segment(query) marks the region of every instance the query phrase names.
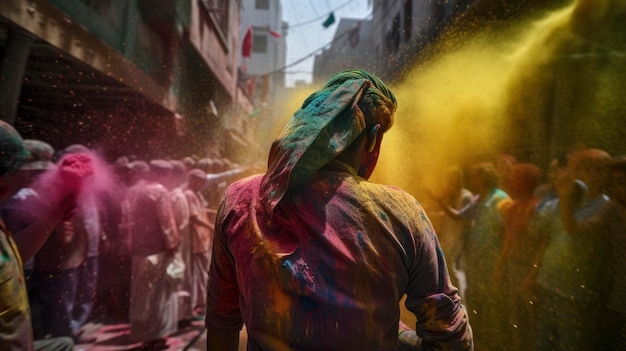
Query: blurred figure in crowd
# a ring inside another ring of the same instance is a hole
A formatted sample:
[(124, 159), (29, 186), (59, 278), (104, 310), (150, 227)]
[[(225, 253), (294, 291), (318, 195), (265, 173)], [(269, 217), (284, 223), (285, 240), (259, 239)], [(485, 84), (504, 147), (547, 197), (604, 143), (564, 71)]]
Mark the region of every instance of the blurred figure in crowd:
[(190, 326), (194, 317), (193, 306), (191, 302), (191, 258), (192, 242), (190, 230), (190, 212), (188, 200), (185, 194), (186, 182), (186, 169), (184, 163), (178, 160), (170, 160), (171, 170), (170, 175), (162, 179), (162, 184), (169, 190), (172, 204), (172, 209), (178, 232), (180, 244), (176, 253), (185, 264), (183, 278), (178, 287), (178, 324), (180, 330)]
[(498, 187), (509, 194), (510, 188), (511, 174), (513, 166), (518, 162), (516, 157), (512, 155), (503, 153), (496, 155), (495, 164), (496, 171), (498, 178)]
[(610, 221), (607, 212), (609, 199), (604, 193), (607, 177), (606, 167), (610, 158), (609, 154), (600, 149), (583, 149), (571, 152), (568, 156), (568, 163), (566, 167), (559, 169), (554, 183), (559, 197), (546, 205), (541, 213), (541, 228), (547, 236), (546, 248), (537, 273), (537, 283), (541, 290), (541, 305), (538, 323), (537, 350), (605, 350), (606, 336), (603, 332), (603, 326), (609, 278), (607, 266)]
[[(22, 262), (30, 260), (43, 244), (62, 217), (74, 207), (82, 178), (75, 173), (64, 169), (62, 172), (55, 172), (53, 177), (54, 185), (58, 185), (55, 197), (48, 198), (49, 206), (40, 208), (38, 218), (27, 227), (22, 229), (19, 234), (19, 241), (14, 241), (11, 233), (5, 226), (3, 218), (0, 218), (0, 251), (2, 255), (2, 263), (0, 267), (0, 275), (3, 281), (0, 285), (0, 350), (13, 351), (46, 350), (73, 351), (73, 339), (65, 337), (34, 341), (29, 304), (23, 270)], [(0, 201), (5, 201), (21, 188), (28, 186), (29, 178), (19, 172), (20, 166), (28, 160), (29, 153), (17, 131), (4, 121), (0, 121)]]
[(471, 203), (458, 210), (442, 203), (443, 209), (453, 218), (474, 222), (465, 240), (461, 260), (466, 277), (467, 287), (465, 294), (467, 307), (472, 311), (472, 328), (474, 332), (477, 349), (485, 349), (494, 350), (500, 347), (505, 342), (504, 329), (505, 312), (501, 310), (504, 304), (502, 293), (506, 288), (502, 286), (497, 289), (502, 290), (494, 294), (493, 281), (494, 268), (501, 249), (504, 235), (504, 228), (502, 218), (502, 204), (509, 201), (509, 195), (498, 187), (498, 177), (495, 167), (489, 161), (473, 165), (470, 169), (470, 178), (471, 188), (475, 191), (476, 195)]
[[(438, 236), (440, 244), (445, 255), (446, 262), (451, 278), (453, 285), (464, 291), (465, 286), (460, 284), (461, 282), (459, 278), (462, 276), (462, 268), (460, 265), (460, 259), (464, 245), (465, 240), (471, 227), (472, 221), (463, 219), (458, 216), (453, 217), (449, 215), (450, 211), (444, 211), (445, 217), (442, 221), (440, 230), (438, 230)], [(430, 193), (428, 194), (442, 207), (449, 207), (455, 210), (459, 210), (468, 206), (473, 202), (473, 195), (469, 190), (464, 187), (463, 171), (458, 167), (452, 167), (446, 170), (444, 177), (444, 189), (441, 196)]]
[[(87, 204), (83, 207), (83, 201), (90, 196), (88, 189), (87, 180), (93, 176), (93, 165), (91, 157), (85, 153), (70, 153), (64, 153), (58, 163), (58, 170), (70, 169), (83, 178), (81, 185), (82, 190), (77, 198), (77, 203), (74, 209), (65, 215), (41, 248), (37, 253), (35, 259), (34, 281), (38, 288), (38, 298), (41, 303), (44, 332), (53, 336), (71, 336), (77, 344), (94, 342), (96, 337), (84, 335), (76, 318), (75, 313), (83, 306), (77, 306), (79, 288), (83, 285), (83, 275), (90, 243), (89, 234), (85, 225), (85, 220), (91, 214), (93, 204)], [(45, 202), (50, 198), (58, 196), (48, 192), (41, 195)], [(86, 280), (84, 284), (90, 284)]]
[(538, 262), (535, 262), (536, 252), (540, 249), (541, 241), (536, 230), (533, 230), (532, 225), (540, 198), (535, 195), (535, 189), (538, 185), (541, 178), (541, 171), (539, 167), (529, 163), (517, 163), (511, 167), (509, 175), (509, 192), (512, 199), (511, 205), (504, 211), (503, 216), (505, 231), (503, 246), (495, 266), (494, 277), (495, 286), (503, 286), (508, 288), (505, 294), (507, 323), (507, 327), (510, 332), (511, 342), (506, 346), (511, 350), (532, 350), (535, 338), (536, 316), (536, 308), (537, 298), (532, 283)]
[[(95, 341), (94, 337), (81, 337), (83, 333), (82, 328), (90, 317), (96, 298), (99, 269), (99, 261), (100, 245), (102, 234), (102, 207), (97, 189), (92, 181), (95, 177), (95, 174), (87, 180), (84, 186), (89, 187), (88, 191), (83, 191), (80, 198), (75, 225), (77, 230), (86, 232), (87, 242), (87, 247), (84, 261), (79, 265), (77, 273), (75, 299), (72, 310), (72, 331), (75, 338), (85, 342)], [(73, 144), (64, 150), (64, 158), (71, 154), (81, 155), (89, 159), (89, 163), (96, 164), (95, 154), (85, 146), (80, 144)], [(103, 171), (100, 167), (97, 171)]]
[(187, 188), (185, 192), (189, 204), (190, 214), (190, 227), (192, 244), (191, 247), (190, 283), (191, 295), (191, 300), (195, 315), (195, 319), (199, 319), (204, 316), (206, 309), (207, 284), (213, 244), (213, 234), (214, 226), (201, 199), (201, 192), (207, 184), (206, 174), (197, 168), (188, 172), (188, 177)]
[(170, 193), (160, 182), (169, 177), (172, 170), (171, 164), (164, 160), (152, 160), (149, 165), (139, 162), (134, 168), (146, 167), (145, 179), (138, 181), (129, 191), (129, 212), (132, 264), (130, 312), (129, 318), (131, 327), (130, 336), (131, 340), (144, 342), (143, 348), (147, 350), (156, 350), (166, 347), (167, 342), (166, 337), (177, 331), (178, 312), (177, 285), (168, 278), (167, 267), (173, 260), (180, 242), (173, 211)]
[[(39, 193), (33, 183), (45, 172), (53, 169), (57, 166), (51, 162), (54, 152), (54, 148), (49, 144), (40, 140), (28, 139), (24, 141), (25, 148), (30, 152), (30, 157), (20, 169), (20, 172), (25, 179), (26, 186), (22, 188), (10, 199), (2, 204), (2, 216), (9, 231), (13, 233), (18, 233), (25, 229), (39, 217), (39, 208), (42, 200)], [(34, 257), (32, 257), (24, 262), (24, 272), (28, 294), (31, 310), (31, 314), (34, 334), (36, 339), (44, 336), (42, 333), (42, 323), (40, 311), (41, 307), (37, 297), (38, 290), (33, 280), (34, 266)]]
[[(423, 209), (413, 197), (400, 189), (367, 182), (377, 162), (383, 135), (391, 126), (396, 105), (395, 97), (379, 79), (359, 70), (347, 70), (332, 77), (322, 89), (312, 94), (295, 114), (271, 148), (268, 173), (246, 178), (231, 185), (224, 194), (217, 215), (213, 256), (210, 270), (206, 321), (208, 350), (237, 350), (240, 330), (245, 322), (249, 349), (350, 349), (368, 350), (398, 349), (399, 340), (413, 341), (407, 348), (414, 350), (446, 349), (455, 350), (473, 350), (472, 334), (467, 315), (456, 288), (452, 287), (435, 232)], [(399, 327), (399, 303), (404, 294), (408, 295), (405, 306), (417, 317), (416, 331)]]

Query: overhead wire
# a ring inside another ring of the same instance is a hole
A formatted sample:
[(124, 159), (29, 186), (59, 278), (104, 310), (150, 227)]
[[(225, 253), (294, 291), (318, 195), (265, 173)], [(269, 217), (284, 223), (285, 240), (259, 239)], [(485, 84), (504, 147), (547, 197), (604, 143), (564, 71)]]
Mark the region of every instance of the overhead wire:
[(332, 9), (323, 15), (317, 17), (303, 22), (291, 25), (287, 24), (281, 27), (284, 29), (289, 29), (296, 28), (313, 23), (317, 22), (323, 19), (325, 19), (332, 13), (352, 3), (357, 0), (349, 0), (349, 1)]
[[(346, 31), (340, 34), (335, 36), (332, 40), (320, 46), (314, 50), (300, 58), (279, 68), (270, 71), (262, 74), (258, 74), (257, 76), (264, 76), (279, 73), (308, 59), (313, 56), (319, 51), (328, 46), (333, 44), (336, 41), (346, 36), (350, 33), (350, 30), (346, 30)], [(384, 12), (380, 20), (376, 23), (372, 23), (372, 28), (376, 28), (379, 25), (383, 23), (389, 13), (393, 8), (393, 6), (388, 6)], [(332, 12), (346, 6), (356, 0), (351, 0), (330, 11)], [(309, 22), (316, 21), (322, 18), (325, 18), (328, 14), (324, 15)], [(304, 22), (299, 24), (302, 25), (306, 23)]]

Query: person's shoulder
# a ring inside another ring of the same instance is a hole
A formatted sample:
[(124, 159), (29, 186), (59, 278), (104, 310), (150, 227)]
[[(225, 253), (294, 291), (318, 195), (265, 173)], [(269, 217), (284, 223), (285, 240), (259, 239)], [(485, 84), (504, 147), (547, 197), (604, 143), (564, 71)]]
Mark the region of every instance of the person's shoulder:
[(257, 174), (255, 175), (251, 175), (244, 178), (239, 179), (231, 183), (224, 191), (223, 199), (238, 199), (242, 197), (249, 198), (253, 194), (257, 194), (261, 183), (263, 175), (261, 174)]
[(369, 198), (370, 198), (384, 206), (396, 207), (400, 210), (405, 209), (412, 211), (417, 209), (421, 209), (421, 205), (412, 194), (397, 186), (391, 185), (379, 184), (370, 182), (366, 182), (365, 189)]

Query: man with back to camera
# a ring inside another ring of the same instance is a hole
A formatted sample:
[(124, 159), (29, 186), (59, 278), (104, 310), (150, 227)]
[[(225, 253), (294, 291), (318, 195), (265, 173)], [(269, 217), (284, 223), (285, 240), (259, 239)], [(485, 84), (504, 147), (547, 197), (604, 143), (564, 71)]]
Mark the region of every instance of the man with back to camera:
[[(237, 350), (240, 330), (245, 322), (248, 335), (248, 350), (347, 350), (394, 350), (408, 346), (398, 340), (414, 340), (410, 348), (416, 350), (473, 350), (473, 338), (466, 311), (455, 288), (451, 285), (444, 259), (433, 228), (422, 207), (412, 196), (398, 188), (367, 182), (377, 162), (383, 134), (391, 127), (396, 106), (396, 98), (379, 79), (359, 70), (346, 70), (332, 77), (322, 89), (312, 94), (294, 115), (271, 148), (267, 173), (246, 178), (231, 185), (224, 193), (216, 219), (212, 265), (209, 274), (207, 317), (207, 350)], [(399, 300), (407, 294), (406, 306), (418, 319), (415, 331), (399, 327)], [(406, 337), (408, 332), (418, 337)]]

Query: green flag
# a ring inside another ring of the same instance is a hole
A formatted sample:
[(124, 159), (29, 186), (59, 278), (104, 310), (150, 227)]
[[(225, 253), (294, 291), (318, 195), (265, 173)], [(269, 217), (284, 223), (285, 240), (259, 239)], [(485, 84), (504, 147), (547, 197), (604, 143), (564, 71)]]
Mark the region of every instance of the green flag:
[(324, 28), (327, 28), (332, 25), (335, 21), (334, 13), (332, 12), (331, 12), (327, 19), (322, 24)]

